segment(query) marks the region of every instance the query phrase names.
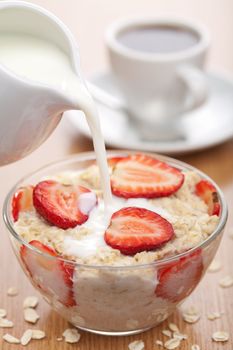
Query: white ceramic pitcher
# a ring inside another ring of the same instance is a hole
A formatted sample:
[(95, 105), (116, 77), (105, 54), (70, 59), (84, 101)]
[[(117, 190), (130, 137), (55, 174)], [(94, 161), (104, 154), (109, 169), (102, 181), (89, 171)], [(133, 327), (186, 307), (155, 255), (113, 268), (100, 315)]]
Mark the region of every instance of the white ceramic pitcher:
[[(63, 112), (69, 109), (81, 109), (74, 100), (65, 95), (62, 91), (48, 85), (28, 80), (18, 76), (0, 64), (0, 161), (0, 165), (8, 164), (25, 156), (31, 152), (44, 142), (59, 122)], [(69, 57), (74, 71), (82, 82), (84, 84), (80, 74), (78, 50), (74, 38), (66, 26), (57, 18), (52, 14), (45, 10), (33, 4), (19, 1), (5, 1), (0, 3), (0, 32), (11, 32), (31, 34), (43, 39), (50, 40), (61, 48)]]

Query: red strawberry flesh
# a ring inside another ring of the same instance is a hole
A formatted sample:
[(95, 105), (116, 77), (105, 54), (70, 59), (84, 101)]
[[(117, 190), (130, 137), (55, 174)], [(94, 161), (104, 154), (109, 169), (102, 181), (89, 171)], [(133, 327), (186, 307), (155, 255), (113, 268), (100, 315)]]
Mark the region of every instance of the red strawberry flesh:
[(158, 214), (144, 208), (128, 207), (119, 210), (112, 215), (110, 224), (105, 233), (105, 242), (114, 249), (119, 249), (123, 255), (133, 255), (140, 252), (154, 250), (170, 240), (174, 234), (173, 226), (165, 219)]
[(152, 198), (168, 196), (176, 192), (182, 185), (184, 181), (184, 174), (179, 170), (161, 161), (149, 156), (142, 154), (134, 154), (136, 155), (131, 155), (120, 160), (116, 163), (111, 176), (111, 185), (113, 194), (120, 197), (129, 198)]
[(109, 157), (107, 160), (108, 164), (110, 167), (114, 167), (119, 161), (125, 158), (126, 157)]
[[(36, 287), (40, 289), (45, 293), (54, 297), (67, 307), (76, 305), (73, 295), (72, 287), (73, 285), (73, 277), (74, 269), (72, 265), (62, 261), (58, 259), (51, 259), (43, 255), (38, 254), (25, 246), (22, 246), (20, 252), (21, 257), (24, 264), (26, 268), (29, 273), (33, 283)], [(45, 245), (37, 240), (32, 240), (29, 244), (36, 248), (40, 251), (52, 257), (58, 257), (58, 255), (54, 249)]]
[[(81, 197), (83, 194), (92, 193), (90, 190), (82, 186), (74, 185), (64, 185), (58, 182), (51, 180), (39, 182), (35, 187), (33, 193), (33, 203), (35, 208), (40, 215), (46, 220), (50, 223), (60, 228), (64, 229), (73, 228), (87, 221), (88, 217), (88, 209), (83, 213), (79, 207), (79, 199), (81, 202)], [(96, 197), (94, 193), (93, 194), (95, 197), (95, 204), (96, 202)], [(93, 208), (93, 204), (91, 209)]]
[(165, 299), (169, 300), (171, 302), (177, 303), (181, 301), (189, 295), (194, 289), (197, 285), (201, 278), (203, 273), (203, 265), (202, 261), (201, 250), (196, 251), (196, 252), (189, 254), (189, 256), (181, 258), (177, 261), (166, 265), (158, 269), (157, 278), (159, 282), (155, 290), (156, 296)]
[(220, 204), (217, 191), (214, 185), (212, 185), (209, 181), (205, 180), (200, 180), (196, 185), (196, 194), (203, 199), (203, 201), (207, 204), (208, 208), (208, 211), (209, 215), (219, 215), (220, 213)]
[(29, 211), (33, 209), (33, 199), (32, 201), (33, 188), (32, 186), (29, 186), (25, 187), (21, 187), (14, 195), (12, 201), (12, 214), (13, 220), (16, 222), (18, 220), (20, 212), (22, 212)]

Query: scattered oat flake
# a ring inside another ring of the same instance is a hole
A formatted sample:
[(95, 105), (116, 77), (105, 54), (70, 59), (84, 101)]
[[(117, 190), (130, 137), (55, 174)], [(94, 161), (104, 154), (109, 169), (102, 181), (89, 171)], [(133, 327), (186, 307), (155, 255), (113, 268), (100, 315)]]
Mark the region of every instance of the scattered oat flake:
[(183, 334), (179, 332), (174, 332), (173, 334), (173, 338), (176, 338), (180, 340), (184, 340), (188, 338), (189, 337), (185, 334)]
[(128, 345), (129, 350), (143, 350), (145, 347), (144, 342), (141, 340), (137, 340), (132, 342)]
[(63, 333), (63, 337), (64, 337), (66, 342), (69, 343), (77, 343), (80, 339), (81, 335), (78, 333), (77, 329), (71, 328), (73, 329), (69, 328), (71, 329), (66, 329)]
[(45, 332), (41, 330), (35, 329), (33, 329), (32, 332), (32, 339), (40, 340), (41, 339), (45, 338)]
[(207, 271), (210, 272), (215, 272), (219, 271), (222, 267), (222, 265), (220, 261), (216, 259), (214, 259), (210, 265)]
[(220, 278), (219, 285), (223, 288), (227, 288), (233, 286), (233, 277), (229, 275), (226, 275), (226, 276), (221, 279)]
[(7, 295), (10, 296), (14, 296), (18, 295), (18, 289), (15, 287), (10, 287), (7, 292)]
[(155, 343), (156, 345), (163, 346), (163, 342), (160, 340), (156, 340)]
[(214, 332), (212, 335), (212, 339), (216, 342), (225, 342), (229, 340), (229, 336), (228, 332), (220, 331), (216, 331), (218, 332)]
[(30, 342), (32, 338), (33, 332), (31, 329), (27, 329), (29, 330), (26, 330), (21, 338), (21, 344), (25, 346), (26, 345)]
[(179, 330), (176, 324), (172, 323), (169, 323), (169, 329), (173, 332), (179, 332)]
[(193, 323), (197, 322), (200, 318), (200, 315), (198, 309), (194, 306), (193, 305), (183, 311), (182, 315), (185, 322), (189, 323)]
[(5, 309), (0, 309), (0, 318), (2, 318), (6, 317), (7, 313)]
[(208, 314), (207, 317), (209, 320), (213, 320), (217, 319), (221, 317), (221, 314), (218, 312), (212, 312)]
[(176, 349), (178, 346), (179, 348), (180, 343), (180, 340), (176, 338), (171, 338), (173, 339), (170, 339), (164, 343), (164, 347), (169, 350)]
[(12, 328), (14, 326), (13, 322), (8, 320), (4, 318), (0, 318), (0, 328)]
[(40, 318), (36, 311), (32, 308), (27, 308), (25, 309), (24, 310), (24, 317), (25, 321), (29, 322), (30, 323), (35, 324), (39, 319)]
[(193, 305), (190, 306), (183, 311), (184, 314), (194, 315), (198, 315), (199, 314), (199, 310)]
[(172, 332), (169, 330), (166, 329), (162, 330), (162, 332), (165, 336), (170, 337), (172, 336)]
[(191, 346), (191, 350), (200, 350), (200, 346), (196, 344), (194, 344)]
[(34, 308), (38, 305), (39, 301), (39, 299), (35, 296), (30, 296), (24, 299), (23, 307), (26, 308)]
[(63, 340), (63, 338), (62, 337), (58, 337), (57, 340), (58, 342), (59, 340), (59, 342)]
[(200, 319), (200, 315), (196, 314), (197, 315), (192, 315), (184, 313), (183, 314), (183, 320), (188, 323), (193, 324), (191, 323), (195, 323)]
[(7, 342), (13, 344), (19, 344), (20, 342), (20, 340), (13, 336), (7, 333), (8, 334), (4, 334), (3, 336), (3, 339)]
[(229, 236), (232, 240), (233, 238), (233, 226), (232, 228), (230, 228), (229, 232)]

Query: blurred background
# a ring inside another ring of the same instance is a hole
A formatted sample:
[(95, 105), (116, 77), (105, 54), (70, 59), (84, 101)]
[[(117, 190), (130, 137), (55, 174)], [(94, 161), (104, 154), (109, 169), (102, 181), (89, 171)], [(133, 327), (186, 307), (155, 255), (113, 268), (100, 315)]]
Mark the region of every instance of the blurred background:
[[(28, 1), (42, 6), (57, 15), (69, 28), (75, 37), (80, 49), (82, 70), (86, 78), (97, 72), (105, 70), (108, 65), (104, 39), (105, 32), (110, 23), (119, 18), (131, 15), (148, 15), (152, 16), (167, 15), (175, 15), (196, 20), (204, 24), (209, 30), (212, 41), (206, 65), (207, 70), (220, 72), (225, 71), (228, 77), (233, 77), (233, 0), (102, 0), (28, 0)], [(68, 118), (62, 118), (62, 120), (52, 135), (40, 148), (24, 159), (0, 169), (0, 208), (2, 208), (3, 200), (11, 186), (20, 178), (30, 172), (50, 162), (72, 154), (94, 149), (91, 140), (83, 136), (73, 126)], [(221, 187), (228, 202), (230, 215), (227, 230), (233, 228), (232, 204), (233, 192), (233, 138), (231, 140), (212, 148), (186, 155), (176, 155), (176, 157), (197, 167), (213, 178)], [(218, 293), (217, 287), (219, 275), (209, 274), (200, 288), (196, 293), (194, 299), (197, 305), (204, 310), (221, 310), (226, 311), (226, 319), (219, 321), (220, 328), (231, 331), (233, 322), (232, 305), (232, 287)], [(0, 249), (0, 286), (0, 299), (3, 307), (7, 297), (4, 288), (15, 285), (20, 286), (22, 297), (34, 292), (22, 275), (10, 248), (7, 235), (3, 234)], [(113, 338), (106, 340), (106, 343), (101, 343), (102, 339), (95, 336), (85, 337), (82, 349), (127, 349), (127, 338), (117, 340)], [(199, 339), (202, 335), (204, 345), (202, 349), (220, 349), (217, 344), (213, 345), (209, 336), (209, 343), (205, 344), (205, 336), (208, 330), (210, 335), (216, 324), (208, 323), (207, 317), (202, 317), (202, 321), (189, 330)], [(42, 303), (41, 323), (53, 332), (52, 324), (56, 327), (56, 334), (60, 334), (57, 330), (64, 329), (64, 321), (53, 314), (49, 316), (49, 307)], [(219, 274), (232, 272), (232, 241), (228, 237), (227, 231), (219, 255), (226, 269)], [(12, 309), (12, 315), (22, 315), (22, 310), (17, 310), (17, 304)], [(232, 350), (232, 342), (224, 345), (224, 350)], [(22, 323), (20, 318), (16, 324), (18, 330), (22, 329)], [(63, 347), (63, 342), (55, 346), (63, 350), (71, 347)], [(0, 231), (4, 232), (3, 223), (0, 222)], [(145, 337), (151, 338), (151, 333), (145, 333)], [(210, 128), (211, 133), (211, 125), (206, 125), (202, 127)], [(12, 349), (7, 347), (2, 348), (0, 343), (0, 349)], [(221, 112), (216, 117), (221, 119)], [(39, 348), (30, 346), (31, 350)], [(12, 270), (9, 274), (9, 265)], [(184, 345), (185, 350), (189, 345)], [(208, 298), (206, 293), (208, 289)]]
[(104, 36), (106, 28), (112, 21), (121, 17), (132, 15), (142, 15), (158, 16), (162, 14), (182, 16), (197, 20), (201, 22), (208, 27), (212, 38), (212, 44), (207, 63), (209, 69), (223, 69), (233, 73), (233, 47), (232, 43), (233, 25), (233, 0), (166, 0), (82, 0), (34, 0), (30, 2), (43, 6), (58, 16), (70, 29), (76, 38), (80, 49), (82, 69), (87, 76), (101, 70), (107, 66), (107, 60), (104, 43)]
[[(229, 78), (233, 77), (233, 44), (232, 40), (233, 26), (233, 0), (207, 0), (203, 1), (199, 0), (85, 0), (28, 0), (28, 1), (44, 7), (59, 17), (69, 28), (75, 37), (80, 49), (82, 71), (87, 79), (97, 72), (105, 71), (108, 66), (107, 54), (104, 37), (107, 27), (115, 20), (122, 17), (134, 15), (147, 15), (151, 16), (168, 15), (174, 15), (187, 18), (201, 22), (208, 28), (211, 36), (211, 44), (206, 63), (206, 69), (211, 71), (226, 72)], [(16, 170), (19, 177), (35, 169), (44, 164), (70, 154), (74, 154), (83, 151), (89, 151), (93, 149), (91, 140), (85, 137), (73, 126), (68, 118), (62, 118), (61, 122), (51, 136), (40, 148), (24, 159), (1, 169), (2, 176), (7, 176), (9, 184), (14, 183)], [(222, 177), (232, 180), (232, 165), (229, 161), (229, 154), (232, 158), (233, 139), (219, 146), (186, 156), (176, 155), (176, 157), (189, 162), (205, 171), (208, 169), (209, 175), (213, 176), (216, 181), (222, 181)], [(224, 169), (220, 174), (218, 168)], [(217, 114), (216, 118), (222, 117)]]

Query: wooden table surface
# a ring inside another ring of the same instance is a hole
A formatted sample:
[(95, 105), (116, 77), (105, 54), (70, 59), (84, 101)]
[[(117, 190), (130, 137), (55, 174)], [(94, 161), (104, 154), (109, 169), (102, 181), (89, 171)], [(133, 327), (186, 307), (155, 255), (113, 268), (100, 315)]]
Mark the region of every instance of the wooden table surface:
[[(95, 2), (88, 0), (79, 3), (79, 8), (76, 0), (63, 1), (49, 0), (32, 1), (40, 4), (55, 12), (66, 22), (79, 40), (82, 53), (82, 58), (85, 73), (88, 74), (106, 66), (106, 61), (103, 48), (103, 33), (106, 25), (114, 18), (131, 13), (162, 13), (166, 12), (185, 15), (199, 19), (209, 26), (213, 36), (213, 46), (209, 63), (211, 67), (216, 65), (233, 72), (233, 51), (231, 39), (233, 27), (232, 15), (233, 11), (233, 2), (229, 0), (216, 1), (214, 6), (211, 0), (203, 2), (196, 1), (174, 0), (171, 4), (169, 0), (159, 1), (151, 0), (117, 1), (111, 2), (111, 7), (109, 0), (100, 0)], [(191, 155), (179, 156), (178, 158), (195, 166), (208, 174), (220, 185), (227, 199), (229, 207), (229, 219), (224, 238), (218, 253), (218, 257), (224, 263), (221, 271), (214, 273), (207, 273), (200, 285), (186, 303), (187, 306), (193, 304), (201, 311), (201, 318), (196, 324), (190, 325), (182, 321), (179, 311), (169, 318), (169, 322), (174, 322), (179, 325), (182, 332), (188, 334), (188, 340), (182, 342), (180, 349), (191, 349), (191, 345), (195, 343), (199, 344), (202, 350), (233, 350), (233, 288), (222, 289), (218, 284), (219, 279), (226, 274), (233, 274), (233, 241), (229, 236), (229, 232), (233, 227), (233, 139), (223, 145)], [(76, 349), (85, 350), (120, 350), (127, 349), (130, 341), (141, 339), (145, 342), (145, 349), (149, 350), (156, 349), (155, 339), (165, 339), (160, 330), (167, 328), (168, 321), (164, 322), (161, 326), (142, 334), (129, 337), (105, 337), (82, 332), (81, 341), (76, 345), (70, 345), (56, 340), (69, 325), (51, 309), (41, 298), (38, 308), (40, 319), (34, 328), (39, 328), (45, 331), (47, 336), (43, 341), (32, 341), (27, 348), (31, 350), (53, 349), (62, 350)], [(37, 295), (21, 270), (12, 252), (2, 220), (0, 224), (1, 233), (0, 256), (0, 308), (5, 308), (8, 312), (8, 318), (14, 322), (15, 326), (11, 329), (0, 329), (0, 350), (22, 349), (22, 346), (7, 344), (1, 339), (3, 334), (8, 332), (18, 337), (22, 335), (23, 331), (30, 327), (23, 319), (22, 300), (29, 295)], [(73, 129), (68, 120), (64, 118), (50, 139), (33, 154), (18, 162), (0, 169), (0, 209), (7, 192), (17, 179), (29, 172), (51, 161), (70, 154), (92, 150), (92, 143)], [(213, 343), (211, 339), (211, 333), (220, 330), (229, 331), (230, 339), (226, 344)], [(214, 321), (207, 320), (207, 313), (213, 311), (224, 311), (221, 318)], [(13, 297), (7, 296), (7, 289), (12, 286), (17, 286), (20, 295)], [(92, 31), (88, 29), (89, 21), (92, 21)]]

